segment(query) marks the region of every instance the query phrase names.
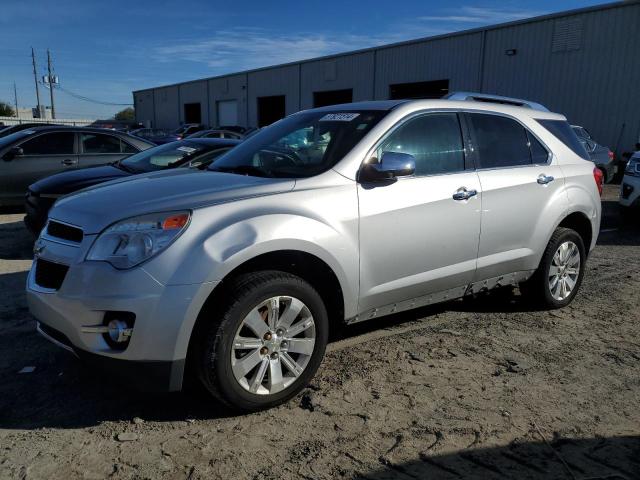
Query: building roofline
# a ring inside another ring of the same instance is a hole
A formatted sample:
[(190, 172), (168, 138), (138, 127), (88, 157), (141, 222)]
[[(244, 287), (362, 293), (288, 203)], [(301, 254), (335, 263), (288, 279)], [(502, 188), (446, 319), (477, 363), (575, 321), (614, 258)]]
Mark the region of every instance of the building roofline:
[(195, 83), (249, 74), (272, 69), (294, 66), (314, 62), (339, 58), (351, 55), (359, 54), (416, 44), (448, 38), (468, 35), (507, 28), (518, 25), (528, 24), (558, 18), (597, 11), (602, 11), (615, 8), (638, 5), (640, 0), (623, 0), (614, 2), (541, 15), (533, 17), (468, 29), (414, 39), (338, 53), (263, 67), (207, 77), (142, 89), (132, 91), (132, 94), (145, 92)]

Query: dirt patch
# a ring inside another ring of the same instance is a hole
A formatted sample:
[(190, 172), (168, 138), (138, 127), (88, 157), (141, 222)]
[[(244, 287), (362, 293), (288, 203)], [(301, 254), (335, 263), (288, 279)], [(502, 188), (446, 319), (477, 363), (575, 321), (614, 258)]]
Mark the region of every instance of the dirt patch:
[[(571, 306), (557, 312), (536, 311), (521, 301), (516, 291), (500, 291), (472, 300), (458, 301), (350, 327), (332, 345), (317, 377), (293, 402), (269, 411), (243, 416), (231, 415), (198, 390), (168, 395), (144, 395), (113, 385), (37, 335), (22, 294), (30, 256), (30, 240), (17, 215), (0, 216), (0, 478), (234, 478), (238, 479), (359, 478), (640, 478), (640, 228), (621, 225), (615, 206), (616, 188), (608, 186), (604, 200), (605, 216), (598, 246), (591, 256), (581, 292)], [(32, 373), (17, 373), (28, 365), (36, 368)]]

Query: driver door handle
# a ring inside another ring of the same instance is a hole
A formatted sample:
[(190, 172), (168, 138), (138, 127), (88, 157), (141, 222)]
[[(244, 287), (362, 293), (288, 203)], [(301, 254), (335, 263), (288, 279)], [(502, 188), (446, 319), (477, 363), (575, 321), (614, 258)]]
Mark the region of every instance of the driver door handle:
[(76, 165), (78, 162), (78, 160), (74, 159), (65, 159), (61, 161), (62, 164), (66, 166)]
[(475, 189), (471, 189), (469, 190), (465, 187), (461, 187), (454, 193), (452, 198), (457, 201), (467, 200), (472, 197), (476, 195), (477, 195), (477, 191)]
[(543, 185), (545, 185), (553, 181), (554, 179), (554, 177), (552, 176), (548, 176), (544, 174), (540, 174), (537, 179), (537, 183)]

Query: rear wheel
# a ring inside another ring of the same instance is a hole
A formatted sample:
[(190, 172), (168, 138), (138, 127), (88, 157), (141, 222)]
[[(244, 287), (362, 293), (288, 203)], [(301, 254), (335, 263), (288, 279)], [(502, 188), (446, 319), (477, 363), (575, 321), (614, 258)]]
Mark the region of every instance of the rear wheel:
[(584, 244), (579, 234), (571, 229), (560, 227), (554, 232), (546, 248), (538, 268), (532, 277), (520, 285), (521, 293), (537, 304), (549, 308), (560, 308), (569, 304), (577, 293), (583, 279), (586, 257)]
[(207, 390), (217, 398), (229, 406), (243, 410), (257, 410), (277, 405), (291, 398), (305, 386), (317, 371), (323, 357), (328, 337), (328, 320), (326, 310), (321, 298), (312, 286), (299, 277), (287, 273), (274, 271), (262, 271), (238, 277), (228, 288), (227, 306), (218, 314), (214, 314), (203, 335), (197, 353), (198, 376)]

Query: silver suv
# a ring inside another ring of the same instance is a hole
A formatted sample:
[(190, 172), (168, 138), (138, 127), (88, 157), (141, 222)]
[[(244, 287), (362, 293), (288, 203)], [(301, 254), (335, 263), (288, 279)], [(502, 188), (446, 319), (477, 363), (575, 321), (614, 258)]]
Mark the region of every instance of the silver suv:
[(42, 334), (87, 362), (104, 368), (106, 377), (122, 378), (133, 386), (169, 391), (181, 389), (186, 373), (191, 371), (216, 398), (238, 409), (253, 410), (276, 405), (292, 397), (310, 381), (322, 360), (330, 329), (343, 322), (354, 323), (503, 286), (516, 285), (540, 307), (557, 308), (571, 303), (581, 283), (588, 253), (594, 246), (599, 229), (601, 177), (563, 116), (534, 107), (506, 105), (475, 96), (473, 100), (381, 101), (340, 105), (298, 112), (266, 128), (217, 160), (206, 172), (178, 169), (111, 182), (61, 198), (52, 209), (47, 227), (37, 241), (27, 287), (28, 303)]

